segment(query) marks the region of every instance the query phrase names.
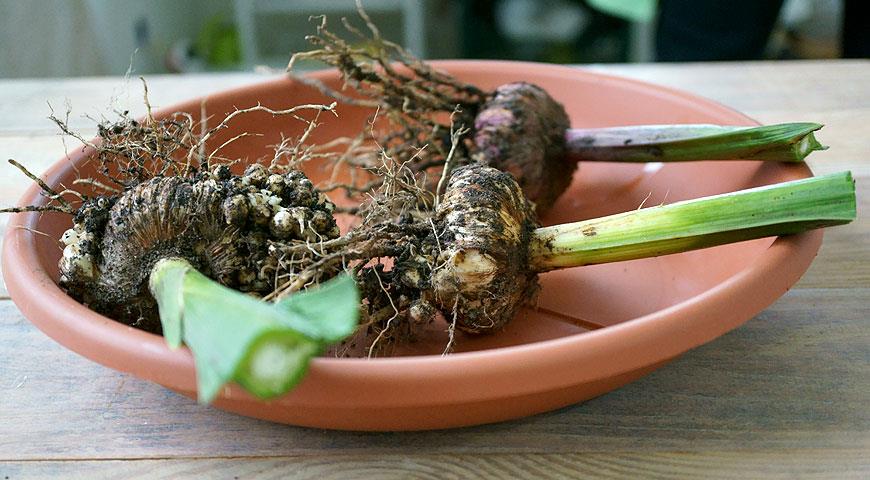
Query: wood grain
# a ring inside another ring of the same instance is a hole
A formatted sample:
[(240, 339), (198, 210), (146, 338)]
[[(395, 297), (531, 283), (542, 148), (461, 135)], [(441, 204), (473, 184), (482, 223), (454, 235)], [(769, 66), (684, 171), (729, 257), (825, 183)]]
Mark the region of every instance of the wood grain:
[[(324, 478), (374, 475), (386, 478), (577, 477), (866, 478), (870, 473), (870, 262), (870, 164), (870, 61), (595, 66), (591, 68), (685, 89), (730, 105), (765, 123), (808, 119), (827, 123), (819, 137), (832, 149), (815, 154), (810, 164), (818, 174), (849, 169), (856, 175), (860, 217), (853, 224), (828, 231), (818, 258), (795, 288), (748, 324), (680, 358), (646, 378), (597, 399), (554, 412), (512, 422), (440, 432), (363, 434), (294, 428), (241, 417), (202, 406), (152, 384), (106, 369), (60, 347), (30, 325), (0, 291), (0, 477), (106, 477)], [(11, 156), (39, 172), (63, 155), (64, 147), (51, 123), (45, 120), (47, 97), (57, 106), (68, 96), (75, 111), (96, 115), (114, 94), (136, 109), (140, 85), (133, 80), (126, 98), (118, 92), (123, 78), (0, 81), (0, 161)], [(154, 104), (163, 104), (263, 79), (253, 74), (159, 77), (149, 80)], [(4, 162), (0, 166), (0, 206), (14, 203), (28, 183)], [(72, 124), (92, 135), (93, 125), (79, 116)]]
[(457, 480), (533, 478), (544, 479), (682, 478), (763, 479), (822, 478), (862, 479), (870, 465), (866, 452), (859, 450), (776, 450), (763, 453), (748, 451), (614, 453), (421, 455), (417, 454), (371, 456), (351, 455), (337, 458), (332, 456), (277, 457), (249, 459), (229, 458), (162, 460), (125, 460), (18, 462), (0, 463), (0, 474), (12, 479), (24, 477), (104, 479), (115, 478), (152, 480), (186, 478), (233, 479), (266, 478), (327, 480), (352, 478)]

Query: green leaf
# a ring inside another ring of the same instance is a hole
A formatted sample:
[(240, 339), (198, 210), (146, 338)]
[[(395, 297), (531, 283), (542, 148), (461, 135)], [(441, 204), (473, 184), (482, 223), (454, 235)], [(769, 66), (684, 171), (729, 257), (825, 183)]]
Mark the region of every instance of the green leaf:
[[(328, 343), (334, 343), (342, 340), (352, 334), (356, 328), (359, 311), (359, 294), (354, 279), (349, 275), (343, 274), (318, 287), (301, 292), (280, 301), (276, 304), (285, 310), (290, 314), (282, 319), (287, 325), (320, 341)], [(354, 301), (346, 301), (352, 297)]]
[(822, 128), (821, 124), (803, 122), (750, 127), (694, 124), (678, 125), (649, 125), (584, 129), (572, 129), (566, 135), (570, 156), (581, 161), (638, 162), (667, 162), (713, 160), (748, 160), (794, 162), (801, 162), (814, 151), (827, 149), (815, 137), (814, 133)]
[(218, 394), (227, 381), (203, 356), (200, 349), (192, 349), (196, 371), (198, 401), (204, 404), (211, 403)]
[(245, 294), (225, 287), (199, 273), (186, 261), (179, 259), (159, 261), (151, 273), (150, 288), (158, 303), (164, 330), (171, 332), (170, 345), (180, 336), (193, 353), (197, 372), (198, 398), (203, 403), (211, 402), (227, 382), (234, 381), (258, 398), (269, 399), (285, 393), (301, 380), (308, 367), (311, 358), (321, 353), (327, 345), (345, 338), (355, 330), (359, 313), (359, 295), (354, 280), (346, 275), (325, 284), (321, 288), (289, 297), (280, 304), (267, 303)]
[(169, 262), (169, 267), (155, 268), (150, 280), (150, 288), (155, 297), (164, 301), (158, 301), (159, 314), (161, 319), (163, 335), (170, 348), (175, 349), (182, 345), (182, 324), (183, 306), (182, 283), (187, 272), (191, 267), (187, 262), (171, 259), (163, 259), (160, 263)]
[(539, 228), (534, 232), (529, 253), (531, 267), (539, 272), (568, 267), (605, 263), (664, 255), (776, 235), (794, 234), (812, 229), (849, 223), (856, 218), (856, 202), (854, 182), (849, 171), (818, 177), (814, 177), (631, 211), (584, 221)]

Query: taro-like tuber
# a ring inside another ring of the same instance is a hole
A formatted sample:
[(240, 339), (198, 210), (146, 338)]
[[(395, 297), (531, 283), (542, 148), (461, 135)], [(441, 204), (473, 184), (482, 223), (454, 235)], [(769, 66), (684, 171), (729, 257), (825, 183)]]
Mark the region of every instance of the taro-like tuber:
[[(440, 177), (437, 171), (474, 163), (486, 165), (511, 173), (542, 215), (567, 188), (579, 161), (653, 162), (744, 159), (749, 160), (801, 161), (812, 151), (825, 148), (815, 140), (813, 133), (823, 126), (813, 123), (794, 123), (756, 127), (701, 125), (657, 125), (588, 129), (570, 129), (569, 118), (563, 107), (542, 88), (526, 82), (512, 82), (487, 91), (461, 81), (426, 64), (398, 45), (383, 38), (358, 3), (358, 10), (370, 33), (366, 35), (345, 20), (344, 25), (354, 38), (349, 42), (328, 30), (323, 16), (316, 35), (306, 37), (317, 49), (295, 54), (288, 65), (288, 71), (301, 59), (319, 60), (337, 68), (345, 84), (351, 86), (358, 97), (354, 98), (297, 75), (300, 81), (312, 84), (341, 101), (375, 108), (388, 124), (378, 137), (378, 144), (399, 160), (408, 160), (415, 172), (430, 172), (432, 178)], [(357, 161), (371, 167), (379, 162), (380, 151), (361, 150)], [(426, 145), (426, 150), (415, 152), (406, 148), (407, 144)], [(428, 188), (437, 188), (433, 181)]]
[(152, 178), (129, 188), (120, 195), (95, 197), (84, 202), (75, 213), (73, 227), (66, 231), (61, 240), (65, 245), (60, 265), (60, 286), (92, 308), (113, 318), (124, 319), (150, 331), (160, 331), (156, 303), (147, 288), (149, 273), (159, 260), (172, 257), (184, 258), (199, 271), (228, 287), (262, 296), (268, 294), (273, 287), (269, 272), (265, 270), (270, 241), (334, 239), (340, 234), (332, 214), (335, 206), (299, 171), (269, 174), (263, 165), (253, 164), (241, 176), (231, 175), (226, 164), (190, 177), (172, 176)]
[[(98, 173), (73, 183), (92, 187), (97, 193), (84, 193), (68, 189), (58, 192), (16, 162), (10, 161), (37, 182), (50, 201), (46, 204), (1, 210), (6, 212), (59, 211), (73, 215), (73, 226), (62, 235), (63, 252), (59, 262), (60, 286), (83, 304), (120, 322), (152, 332), (162, 333), (171, 347), (190, 346), (196, 363), (199, 399), (209, 402), (227, 381), (235, 381), (259, 398), (270, 398), (287, 391), (301, 378), (311, 358), (355, 331), (359, 314), (358, 290), (350, 277), (334, 271), (320, 284), (271, 304), (257, 299), (271, 292), (282, 260), (271, 254), (275, 243), (311, 244), (337, 238), (340, 233), (333, 215), (334, 205), (292, 164), (303, 161), (312, 151), (301, 143), (286, 156), (278, 153), (269, 165), (251, 164), (240, 176), (229, 169), (234, 160), (217, 155), (225, 143), (208, 154), (205, 141), (236, 115), (255, 110), (301, 118), (305, 111), (332, 112), (334, 106), (304, 105), (279, 112), (260, 106), (233, 112), (209, 130), (182, 112), (158, 121), (149, 116), (141, 122), (125, 117), (116, 123), (99, 125), (100, 142), (81, 140), (93, 149)], [(65, 132), (72, 134), (63, 122), (52, 117)]]
[[(854, 183), (849, 173), (813, 178), (644, 209), (580, 222), (537, 228), (534, 211), (511, 175), (486, 166), (470, 165), (457, 169), (452, 175), (443, 200), (436, 209), (433, 235), (424, 240), (420, 250), (431, 270), (422, 272), (417, 298), (410, 297), (409, 306), (420, 301), (431, 303), (462, 330), (474, 333), (492, 332), (501, 328), (535, 295), (538, 273), (555, 269), (656, 256), (774, 235), (797, 233), (809, 229), (847, 223), (855, 217)], [(407, 275), (401, 264), (396, 264), (397, 276)]]
[[(414, 335), (415, 326), (432, 322), (440, 312), (452, 327), (473, 334), (496, 332), (515, 316), (516, 310), (533, 299), (537, 289), (537, 274), (554, 269), (656, 256), (757, 238), (846, 223), (855, 217), (854, 185), (848, 173), (803, 180), (651, 208), (574, 223), (539, 228), (535, 212), (512, 175), (484, 165), (474, 164), (456, 168), (433, 210), (406, 211), (394, 216), (377, 216), (368, 211), (363, 223), (340, 238), (320, 244), (315, 265), (318, 270), (337, 270), (349, 261), (358, 266), (356, 277), (365, 299), (364, 323), (375, 338), (370, 347), (376, 347), (381, 339), (400, 340)], [(303, 246), (285, 245), (278, 249), (285, 256), (304, 256)], [(293, 289), (291, 280), (276, 290), (277, 298)], [(374, 206), (383, 209), (390, 199), (376, 196)], [(425, 195), (425, 190), (411, 188), (408, 194)], [(381, 262), (388, 257), (392, 265)], [(305, 269), (297, 275), (305, 278)]]

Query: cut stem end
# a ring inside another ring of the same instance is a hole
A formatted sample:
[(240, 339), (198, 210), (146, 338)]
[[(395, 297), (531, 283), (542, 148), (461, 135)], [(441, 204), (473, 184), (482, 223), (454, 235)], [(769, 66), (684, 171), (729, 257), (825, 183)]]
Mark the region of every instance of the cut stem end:
[(588, 129), (573, 129), (566, 132), (568, 155), (575, 161), (644, 162), (667, 162), (709, 160), (751, 160), (801, 162), (814, 151), (827, 149), (815, 137), (814, 132), (822, 128), (820, 123), (787, 123), (755, 127), (704, 125), (653, 125)]

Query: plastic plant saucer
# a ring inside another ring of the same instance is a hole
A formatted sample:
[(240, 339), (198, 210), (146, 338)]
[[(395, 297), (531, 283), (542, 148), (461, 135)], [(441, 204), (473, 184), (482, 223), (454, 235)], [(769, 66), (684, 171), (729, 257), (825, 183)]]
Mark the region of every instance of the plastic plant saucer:
[[(822, 242), (821, 230), (799, 235), (764, 239), (657, 258), (578, 268), (544, 274), (537, 306), (523, 311), (503, 332), (485, 338), (458, 337), (457, 353), (441, 356), (446, 340), (445, 325), (434, 325), (429, 334), (392, 358), (317, 358), (302, 384), (283, 398), (269, 402), (257, 401), (235, 386), (226, 387), (214, 406), (240, 414), (294, 425), (353, 430), (411, 430), (445, 428), (501, 421), (555, 409), (595, 397), (641, 377), (688, 350), (712, 340), (747, 321), (786, 292), (807, 269)], [(188, 396), (195, 396), (195, 376), (192, 357), (186, 349), (171, 351), (160, 337), (112, 321), (75, 302), (56, 285), (59, 251), (51, 240), (17, 227), (26, 227), (57, 236), (71, 224), (67, 215), (20, 213), (10, 218), (2, 259), (8, 289), (17, 306), (32, 323), (67, 348), (104, 365), (162, 385)], [(756, 124), (752, 119), (717, 103), (682, 92), (635, 81), (559, 66), (514, 62), (444, 61), (434, 65), (485, 89), (518, 79), (539, 84), (565, 105), (574, 127), (599, 127), (634, 124), (679, 123)], [(673, 164), (582, 164), (570, 187), (543, 221), (548, 224), (584, 219), (665, 202), (677, 201), (810, 176), (810, 170), (803, 165), (740, 161)], [(205, 97), (205, 107), (211, 116), (259, 103), (275, 109), (305, 103), (330, 102), (315, 91), (285, 77)], [(250, 161), (269, 154), (283, 136), (299, 135), (301, 123), (254, 112), (236, 117), (213, 141), (215, 146), (244, 131), (263, 135), (240, 138), (221, 152), (224, 156)], [(355, 133), (369, 112), (340, 105), (338, 118), (323, 116), (312, 141), (316, 143)], [(49, 185), (68, 184), (75, 176), (73, 164), (87, 172), (88, 148), (56, 162), (43, 177)], [(157, 117), (184, 110), (198, 119), (203, 99), (195, 99), (154, 113)], [(20, 204), (44, 202), (34, 185), (22, 197)], [(322, 71), (313, 75), (338, 87), (336, 71)], [(305, 168), (314, 181), (325, 178), (325, 170), (313, 164)]]

